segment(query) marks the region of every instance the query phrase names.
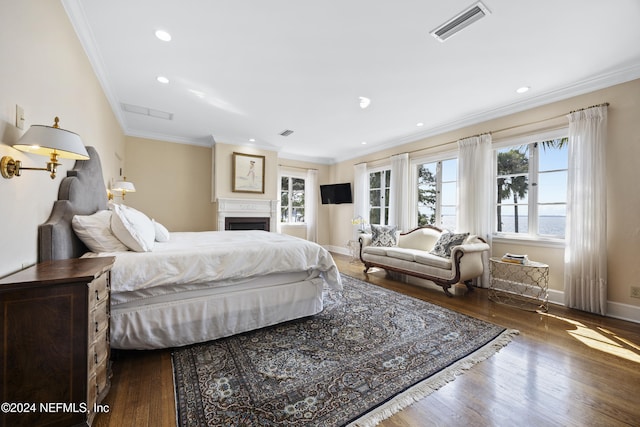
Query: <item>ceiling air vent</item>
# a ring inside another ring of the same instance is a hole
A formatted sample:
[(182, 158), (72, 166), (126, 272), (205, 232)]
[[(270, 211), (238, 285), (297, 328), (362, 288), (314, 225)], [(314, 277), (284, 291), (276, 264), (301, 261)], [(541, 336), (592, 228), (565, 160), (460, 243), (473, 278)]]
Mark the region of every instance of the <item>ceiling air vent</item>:
[(138, 106), (130, 104), (122, 103), (121, 106), (124, 111), (131, 113), (144, 115), (157, 118), (168, 120), (173, 120), (173, 113), (166, 112), (145, 107)]
[(491, 13), (487, 7), (479, 1), (448, 21), (429, 33), (441, 42), (443, 42), (464, 28)]
[(287, 129), (283, 131), (279, 134), (282, 136), (286, 136), (285, 137), (290, 135), (295, 131)]

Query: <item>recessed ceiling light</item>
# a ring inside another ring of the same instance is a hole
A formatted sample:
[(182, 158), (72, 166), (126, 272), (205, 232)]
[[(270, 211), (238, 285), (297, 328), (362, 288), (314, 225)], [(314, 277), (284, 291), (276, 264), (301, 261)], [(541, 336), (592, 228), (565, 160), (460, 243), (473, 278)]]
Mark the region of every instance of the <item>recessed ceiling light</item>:
[(366, 145), (368, 143), (366, 141), (362, 141), (361, 143), (362, 145)]
[(155, 32), (155, 36), (159, 39), (167, 42), (171, 40), (172, 39), (171, 35), (167, 32), (163, 30), (158, 30)]
[(164, 84), (168, 84), (169, 83), (169, 79), (163, 76), (158, 76), (157, 79), (157, 81)]
[(525, 86), (518, 88), (516, 91), (517, 93), (522, 94), (530, 90), (530, 87), (526, 86)]
[(255, 139), (254, 138), (250, 138), (249, 141), (250, 142), (255, 142)]
[(424, 126), (424, 123), (420, 122), (416, 124), (417, 127), (421, 127)]
[(365, 109), (370, 105), (371, 101), (369, 98), (360, 96), (359, 99), (360, 100), (359, 102), (360, 108)]

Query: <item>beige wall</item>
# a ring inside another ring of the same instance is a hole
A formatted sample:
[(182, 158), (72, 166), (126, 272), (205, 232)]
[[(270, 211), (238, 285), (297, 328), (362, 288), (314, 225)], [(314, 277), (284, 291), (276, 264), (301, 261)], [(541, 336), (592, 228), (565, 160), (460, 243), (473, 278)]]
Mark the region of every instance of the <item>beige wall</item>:
[[(216, 143), (214, 147), (214, 190), (213, 195), (214, 199), (221, 198), (254, 199), (269, 200), (273, 200), (277, 199), (277, 152), (246, 146), (241, 146), (222, 143)], [(265, 194), (233, 192), (232, 177), (232, 165), (234, 152), (245, 154), (261, 156), (265, 156)]]
[[(492, 131), (493, 140), (497, 141), (521, 132), (528, 132), (567, 121), (563, 117), (570, 111), (605, 102), (610, 102), (609, 112), (607, 152), (608, 230), (608, 300), (617, 304), (617, 309), (624, 311), (628, 309), (637, 314), (634, 309), (640, 307), (640, 300), (630, 298), (630, 286), (640, 286), (640, 265), (638, 258), (640, 246), (640, 192), (636, 188), (638, 162), (640, 158), (640, 79), (608, 88), (464, 128), (337, 164), (332, 172), (335, 179), (353, 181), (353, 167), (355, 163), (377, 161), (398, 153), (409, 152), (412, 158), (448, 150), (455, 150), (457, 139)], [(500, 255), (505, 252), (528, 253), (533, 258), (548, 263), (551, 271), (550, 288), (558, 292), (563, 291), (563, 269), (564, 253), (562, 249), (511, 243), (494, 243), (494, 255)], [(349, 225), (353, 212), (349, 208), (332, 213), (338, 225), (331, 241), (331, 245), (342, 245), (349, 234)]]
[[(2, 60), (0, 71), (0, 156), (9, 155), (23, 162), (25, 167), (44, 167), (48, 159), (41, 156), (24, 154), (11, 147), (24, 132), (15, 127), (16, 104), (22, 105), (25, 112), (25, 131), (32, 124), (52, 125), (54, 116), (59, 116), (61, 127), (78, 133), (86, 145), (95, 146), (102, 160), (105, 181), (118, 174), (117, 154), (124, 157), (124, 136), (113, 114), (96, 77), (60, 2), (56, 1), (1, 1), (0, 26), (3, 35), (0, 39), (0, 56)], [(0, 177), (0, 277), (37, 261), (37, 226), (48, 218), (53, 202), (57, 197), (58, 187), (67, 170), (73, 166), (73, 161), (63, 159), (56, 180), (51, 180), (47, 173), (39, 171), (24, 171), (23, 175), (9, 180)]]
[(212, 152), (211, 148), (132, 137), (127, 137), (125, 166), (122, 174), (136, 186), (136, 192), (127, 194), (125, 200), (126, 204), (140, 210), (165, 226), (171, 231), (202, 231), (215, 229), (213, 205), (211, 201)]

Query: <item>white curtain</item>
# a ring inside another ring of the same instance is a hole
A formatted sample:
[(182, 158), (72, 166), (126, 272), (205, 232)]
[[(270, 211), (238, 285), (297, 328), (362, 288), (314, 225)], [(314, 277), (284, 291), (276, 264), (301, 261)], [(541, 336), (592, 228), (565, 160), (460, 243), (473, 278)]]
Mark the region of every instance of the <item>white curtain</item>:
[[(464, 139), (458, 141), (459, 150), (458, 161), (458, 178), (457, 182), (458, 192), (457, 231), (462, 232), (468, 232), (482, 237), (491, 245), (490, 239), (491, 235), (492, 189), (492, 169), (491, 146), (492, 139), (490, 134), (485, 134)], [(489, 253), (485, 253), (483, 261), (484, 265), (483, 275), (476, 280), (476, 285), (482, 287), (489, 287)]]
[(282, 203), (282, 170), (279, 169), (278, 172), (277, 188), (276, 219), (276, 233), (282, 233), (282, 225), (281, 221), (282, 209), (281, 211)]
[(400, 231), (404, 232), (409, 231), (409, 214), (410, 210), (409, 205), (409, 153), (402, 154), (391, 156), (391, 167), (389, 211), (389, 225), (396, 225)]
[(318, 200), (318, 170), (309, 169), (307, 172), (305, 182), (305, 212), (306, 234), (307, 241), (317, 242), (317, 222)]
[(605, 315), (607, 302), (607, 258), (606, 235), (607, 217), (605, 150), (607, 125), (607, 106), (598, 106), (569, 114), (568, 158), (569, 158), (567, 193), (567, 217), (564, 283), (565, 304), (569, 307)]
[[(369, 222), (369, 179), (366, 162), (354, 165), (354, 219), (359, 217)], [(353, 225), (353, 240), (358, 240), (358, 225)]]

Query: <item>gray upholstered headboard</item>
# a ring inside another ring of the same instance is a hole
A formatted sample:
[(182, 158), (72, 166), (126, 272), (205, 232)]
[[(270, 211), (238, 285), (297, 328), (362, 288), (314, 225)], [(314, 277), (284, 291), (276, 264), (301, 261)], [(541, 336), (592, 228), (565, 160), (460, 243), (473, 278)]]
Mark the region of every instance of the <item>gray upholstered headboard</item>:
[(88, 215), (107, 208), (108, 204), (106, 189), (103, 178), (100, 159), (94, 147), (86, 146), (90, 160), (77, 160), (73, 169), (67, 171), (67, 176), (62, 181), (59, 188), (58, 199), (54, 204), (51, 214), (48, 220), (38, 228), (38, 234), (39, 262), (50, 260), (74, 258), (82, 256), (88, 249), (78, 238), (72, 228), (71, 221), (74, 215)]

